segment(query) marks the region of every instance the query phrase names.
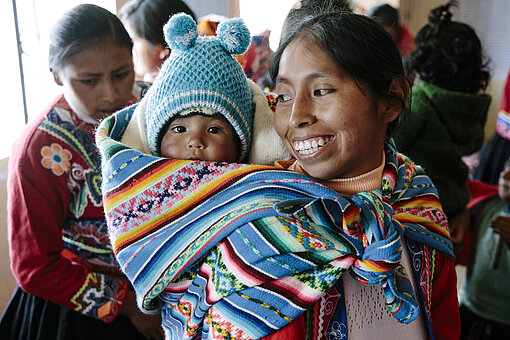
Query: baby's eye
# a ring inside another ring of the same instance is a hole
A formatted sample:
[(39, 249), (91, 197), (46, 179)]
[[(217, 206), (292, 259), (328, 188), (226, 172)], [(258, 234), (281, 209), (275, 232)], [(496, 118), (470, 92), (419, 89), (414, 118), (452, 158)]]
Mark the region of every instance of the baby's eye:
[(221, 132), (223, 130), (219, 127), (213, 126), (214, 127), (209, 127), (207, 131), (210, 133), (215, 134), (217, 134)]
[(172, 131), (178, 133), (182, 133), (186, 132), (186, 128), (183, 126), (175, 126), (171, 128)]
[(334, 91), (333, 89), (316, 89), (318, 90), (314, 90), (313, 95), (318, 97), (323, 96)]
[(286, 102), (290, 100), (292, 98), (289, 95), (285, 94), (281, 94), (276, 97), (276, 99), (277, 103)]

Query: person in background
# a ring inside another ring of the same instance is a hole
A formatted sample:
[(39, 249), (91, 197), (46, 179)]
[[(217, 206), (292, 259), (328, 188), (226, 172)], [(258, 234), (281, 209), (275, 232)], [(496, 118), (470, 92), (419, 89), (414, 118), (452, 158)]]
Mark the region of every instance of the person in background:
[(272, 85), (269, 73), (269, 64), (271, 60), (273, 52), (269, 45), (270, 31), (266, 29), (262, 33), (252, 36), (252, 38), (249, 49), (243, 54), (241, 65), (247, 77), (254, 81), (261, 89), (269, 91)]
[(482, 148), (475, 158), (475, 167), (473, 178), (492, 185), (497, 185), (499, 180), (500, 174), (503, 170), (506, 162), (510, 156), (510, 72), (509, 70), (503, 91), (499, 107), (499, 111), (497, 115), (496, 130), (494, 134), (491, 138)]
[(400, 22), (398, 9), (395, 8), (388, 4), (380, 4), (373, 7), (367, 11), (366, 15), (370, 17), (382, 25), (387, 32), (389, 33), (396, 45), (403, 59), (406, 60), (415, 47), (414, 36), (405, 25), (401, 24)]
[(474, 153), (482, 146), (484, 135), (484, 127), (491, 98), (488, 94), (480, 93), (486, 89), (490, 78), (490, 73), (483, 52), (482, 45), (476, 33), (468, 24), (452, 21), (451, 7), (457, 5), (457, 1), (451, 1), (430, 11), (427, 24), (419, 32), (416, 37), (416, 48), (408, 58), (409, 71), (416, 73), (416, 81), (412, 93), (410, 114), (406, 117), (402, 117), (394, 137), (398, 150), (410, 157), (413, 161), (422, 166), (437, 188), (443, 209), (448, 218), (452, 240), (457, 251), (461, 249), (469, 222), (469, 214), (465, 207), (471, 197), (467, 182), (469, 170), (462, 157)]
[[(510, 303), (510, 292), (507, 287), (510, 276), (510, 163), (508, 160), (500, 176), (498, 186), (490, 186), (490, 191), (486, 187), (484, 199), (474, 203), (471, 208), (472, 222), (471, 226), (475, 236), (471, 250), (471, 254), (467, 269), (467, 276), (460, 294), (461, 340), (503, 339), (507, 338), (510, 331), (510, 311), (508, 307)], [(483, 182), (479, 185), (489, 186)]]
[(166, 43), (163, 34), (163, 26), (173, 14), (183, 12), (195, 18), (193, 11), (181, 0), (129, 0), (119, 11), (119, 15), (133, 41), (134, 46), (133, 50), (135, 62), (135, 71), (137, 75), (143, 77), (144, 81), (153, 82), (158, 73), (161, 66), (168, 57), (171, 52)]
[(27, 126), (14, 145), (9, 162), (8, 193), (8, 235), (12, 270), (19, 286), (16, 290), (0, 322), (0, 337), (7, 340), (130, 339), (162, 339), (161, 316), (146, 316), (137, 309), (134, 291), (118, 266), (109, 241), (102, 203), (101, 184), (101, 158), (94, 143), (94, 133), (99, 121), (116, 111), (136, 102), (147, 91), (147, 84), (134, 82), (134, 70), (132, 58), (132, 42), (120, 20), (110, 12), (98, 6), (87, 4), (77, 6), (62, 15), (50, 32), (49, 65), (55, 81), (64, 91), (36, 119)]

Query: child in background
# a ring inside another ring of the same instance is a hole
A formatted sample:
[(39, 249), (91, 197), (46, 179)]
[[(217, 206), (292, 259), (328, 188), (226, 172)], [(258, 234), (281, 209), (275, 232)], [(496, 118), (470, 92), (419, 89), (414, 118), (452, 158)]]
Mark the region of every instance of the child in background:
[(484, 56), (481, 43), (476, 33), (469, 25), (451, 20), (452, 14), (449, 8), (456, 5), (457, 1), (450, 1), (446, 5), (433, 9), (429, 15), (429, 23), (419, 31), (416, 37), (416, 49), (411, 54), (408, 61), (410, 71), (415, 72), (417, 82), (412, 89), (411, 110), (407, 117), (401, 116), (398, 128), (393, 137), (399, 151), (410, 157), (413, 161), (422, 166), (437, 188), (443, 209), (448, 218), (452, 241), (459, 251), (464, 240), (464, 232), (470, 218), (466, 208), (470, 195), (467, 183), (469, 169), (461, 158), (477, 151), (483, 143), (484, 127), (491, 98), (487, 95), (479, 92), (486, 89), (490, 76)]
[(379, 22), (390, 35), (395, 43), (403, 59), (405, 60), (415, 48), (414, 37), (413, 35), (406, 26), (401, 24), (399, 18), (399, 13), (397, 9), (388, 4), (380, 4), (371, 8), (366, 15)]
[(510, 276), (510, 214), (508, 205), (510, 201), (510, 162), (507, 161), (504, 169), (500, 175), (498, 187), (492, 186), (492, 196), (475, 205), (470, 210), (472, 217), (474, 232), (476, 236), (474, 242), (476, 246), (472, 249), (473, 255), (468, 266), (467, 277), (463, 287), (460, 291), (461, 339), (503, 339), (507, 337), (510, 331), (510, 313), (508, 307), (510, 300), (510, 293), (508, 289), (508, 280)]
[(473, 175), (474, 179), (493, 185), (497, 185), (501, 173), (504, 169), (505, 163), (510, 157), (510, 72), (509, 70), (501, 98), (495, 129), (496, 130), (491, 138), (482, 148), (479, 153), (472, 158), (475, 162), (476, 167)]

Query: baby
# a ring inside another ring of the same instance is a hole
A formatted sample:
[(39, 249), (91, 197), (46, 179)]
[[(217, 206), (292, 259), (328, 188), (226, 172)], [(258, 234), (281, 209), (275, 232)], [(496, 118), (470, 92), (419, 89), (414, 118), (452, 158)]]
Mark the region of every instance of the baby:
[(170, 56), (164, 63), (148, 95), (145, 119), (148, 143), (152, 154), (169, 158), (222, 162), (242, 162), (246, 160), (252, 137), (253, 113), (252, 95), (249, 84), (240, 64), (232, 55), (243, 54), (250, 44), (250, 34), (241, 19), (231, 19), (224, 22), (219, 26), (216, 37), (198, 37), (196, 22), (188, 15), (181, 13), (172, 17), (164, 27), (165, 38), (172, 52)]

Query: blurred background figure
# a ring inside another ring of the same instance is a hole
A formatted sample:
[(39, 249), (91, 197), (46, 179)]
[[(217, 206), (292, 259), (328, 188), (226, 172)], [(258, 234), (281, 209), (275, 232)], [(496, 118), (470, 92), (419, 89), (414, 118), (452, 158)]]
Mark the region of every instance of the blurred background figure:
[(190, 15), (196, 20), (194, 13), (182, 0), (131, 0), (120, 8), (119, 15), (127, 30), (134, 44), (133, 49), (136, 76), (142, 77), (144, 81), (153, 82), (159, 71), (162, 64), (168, 57), (171, 51), (167, 46), (163, 34), (163, 26), (173, 14), (183, 12)]
[(497, 186), (501, 171), (503, 171), (505, 163), (510, 158), (510, 71), (509, 71), (502, 95), (496, 122), (496, 130), (492, 137), (483, 147), (475, 158), (476, 162), (475, 164), (474, 179)]
[(451, 6), (456, 7), (458, 3), (453, 0), (430, 11), (427, 24), (416, 35), (416, 48), (408, 58), (408, 72), (414, 72), (417, 80), (412, 90), (411, 111), (407, 118), (401, 117), (398, 129), (394, 136), (398, 150), (410, 157), (413, 161), (422, 166), (437, 188), (443, 209), (448, 218), (452, 241), (458, 250), (464, 239), (464, 232), (469, 222), (469, 214), (465, 208), (471, 196), (467, 183), (469, 170), (461, 157), (477, 152), (483, 143), (484, 128), (491, 98), (488, 94), (482, 93), (488, 86), (490, 75), (480, 40), (472, 27), (462, 22), (452, 21)]
[[(271, 81), (269, 73), (269, 65), (273, 52), (269, 46), (270, 30), (267, 29), (259, 34), (253, 35), (248, 49), (244, 54), (234, 56), (240, 63), (247, 77), (253, 81), (263, 90), (270, 91), (271, 89)], [(226, 17), (215, 14), (211, 14), (201, 18), (200, 22), (197, 25), (199, 35), (216, 35), (216, 30), (219, 23), (227, 19)]]
[(270, 91), (272, 82), (269, 73), (269, 66), (273, 53), (269, 45), (270, 31), (265, 29), (262, 33), (252, 36), (252, 40), (249, 48), (247, 52), (243, 54), (243, 57), (241, 63), (244, 71), (248, 78), (252, 79), (262, 90)]
[(399, 18), (399, 13), (397, 9), (388, 4), (380, 4), (373, 7), (367, 11), (367, 15), (381, 24), (390, 35), (394, 41), (403, 59), (406, 59), (415, 48), (414, 37), (407, 27), (401, 24)]
[(473, 207), (471, 207), (472, 222), (471, 226), (474, 236), (470, 259), (468, 266), (466, 280), (463, 287), (460, 291), (461, 339), (465, 340), (486, 339), (506, 339), (510, 333), (510, 292), (508, 288), (508, 281), (510, 277), (510, 211), (509, 207), (510, 197), (510, 162), (507, 161), (503, 170), (500, 174), (498, 187), (474, 181), (470, 185), (485, 186), (483, 200), (472, 199)]

